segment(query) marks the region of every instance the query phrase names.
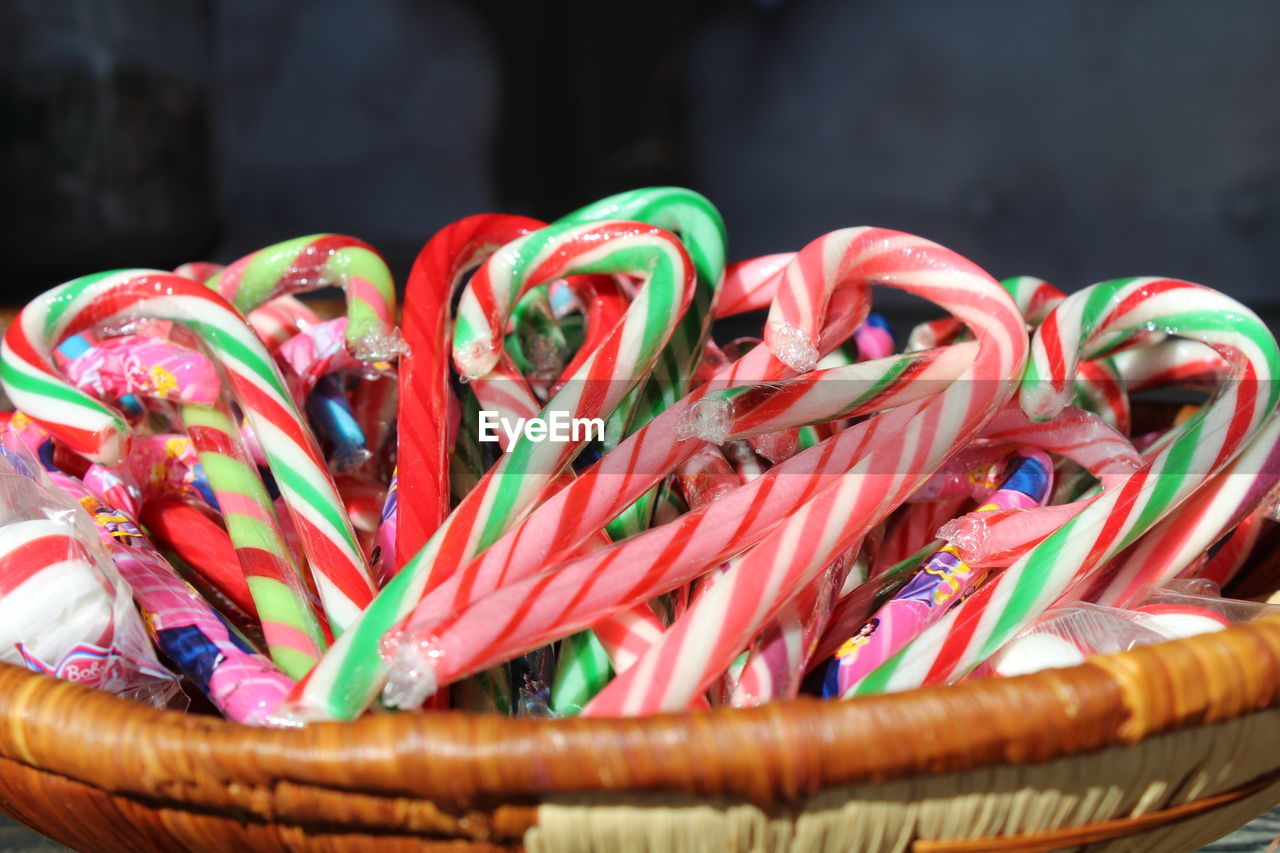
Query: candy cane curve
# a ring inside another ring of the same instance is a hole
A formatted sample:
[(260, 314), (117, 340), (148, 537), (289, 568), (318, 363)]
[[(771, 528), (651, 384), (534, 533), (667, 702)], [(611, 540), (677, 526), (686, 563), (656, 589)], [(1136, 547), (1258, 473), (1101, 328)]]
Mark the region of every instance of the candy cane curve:
[(144, 316), (175, 321), (191, 328), (223, 367), (265, 453), (301, 537), (326, 614), (335, 633), (342, 631), (373, 597), (373, 584), (340, 499), (314, 438), (295, 408), (277, 366), (236, 310), (210, 289), (170, 274), (144, 270), (124, 270), (82, 277), (55, 288), (26, 307), (7, 331), (0, 354), (0, 379), (14, 404), (75, 450), (95, 461), (111, 464), (125, 456), (130, 430), (122, 415), (69, 385), (52, 369), (51, 351), (62, 339), (99, 324)]
[(1102, 356), (1134, 337), (1148, 336), (1153, 328), (1209, 344), (1227, 361), (1228, 373), (1215, 399), (1175, 430), (1122, 486), (1107, 493), (933, 625), (916, 640), (852, 688), (847, 695), (899, 690), (961, 678), (996, 650), (1073, 584), (1083, 585), (1098, 568), (1146, 532), (1234, 457), (1258, 431), (1280, 396), (1275, 379), (1280, 362), (1275, 339), (1253, 312), (1226, 296), (1189, 282), (1158, 277), (1106, 281), (1069, 296), (1041, 325), (1035, 337), (1019, 401), (1032, 417), (1047, 418), (1070, 396), (1069, 383), (1079, 359)]

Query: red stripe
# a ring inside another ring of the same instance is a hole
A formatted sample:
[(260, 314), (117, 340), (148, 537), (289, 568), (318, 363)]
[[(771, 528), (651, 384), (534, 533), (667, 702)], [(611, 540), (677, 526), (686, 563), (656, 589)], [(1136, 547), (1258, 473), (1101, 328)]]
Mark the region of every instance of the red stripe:
[(354, 247), (365, 249), (381, 257), (373, 247), (357, 239), (343, 235), (330, 234), (320, 236), (299, 251), (290, 265), (281, 276), (278, 283), (272, 290), (272, 295), (303, 289), (314, 289), (317, 281), (324, 279), (325, 270), (333, 255), (344, 249)]
[(1117, 303), (1100, 319), (1096, 328), (1100, 330), (1112, 328), (1122, 317), (1140, 306), (1154, 296), (1181, 289), (1208, 290), (1199, 285), (1174, 279), (1161, 279), (1143, 285)]
[[(350, 569), (351, 563), (350, 557), (340, 549), (312, 523), (300, 514), (291, 513), (300, 539), (304, 544), (313, 572), (320, 572), (348, 599), (361, 609), (367, 606), (374, 594), (371, 586), (358, 570)], [(327, 567), (336, 567), (340, 570), (336, 574)]]
[(36, 575), (46, 566), (72, 559), (85, 559), (83, 550), (74, 537), (52, 534), (39, 537), (22, 544), (0, 558), (0, 595), (7, 594), (29, 579)]
[[(1070, 378), (1067, 374), (1067, 365), (1061, 339), (1057, 311), (1048, 314), (1036, 335), (1043, 343), (1047, 360), (1049, 364), (1049, 381), (1052, 387), (1060, 391), (1065, 387)], [(1078, 342), (1072, 342), (1072, 346), (1078, 346)]]

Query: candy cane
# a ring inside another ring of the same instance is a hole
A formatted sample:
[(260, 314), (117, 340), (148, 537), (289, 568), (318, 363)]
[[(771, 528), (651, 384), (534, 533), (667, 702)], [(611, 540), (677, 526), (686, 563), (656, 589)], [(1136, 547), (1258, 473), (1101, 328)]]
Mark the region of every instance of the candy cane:
[(373, 586), (349, 522), (315, 441), (294, 407), (279, 372), (266, 351), (235, 310), (212, 291), (180, 277), (156, 272), (131, 270), (87, 276), (62, 285), (27, 306), (6, 333), (0, 357), (0, 378), (11, 400), (72, 448), (96, 461), (112, 462), (124, 456), (129, 430), (121, 415), (67, 384), (50, 368), (50, 354), (57, 340), (101, 323), (140, 316), (153, 316), (190, 326), (210, 349), (227, 374), (237, 398), (261, 444), (302, 539), (320, 597), (335, 633), (347, 626), (372, 598)]
[(1095, 603), (1121, 608), (1133, 606), (1145, 590), (1171, 580), (1225, 534), (1244, 521), (1256, 508), (1270, 490), (1280, 483), (1280, 416), (1272, 415), (1246, 448), (1225, 468), (1197, 490), (1139, 541), (1125, 557), (1111, 581), (1101, 592), (1089, 596)]
[[(606, 415), (653, 363), (693, 295), (693, 270), (682, 244), (666, 231), (632, 222), (550, 226), (507, 245), (482, 266), (461, 299), (453, 352), (462, 375), (478, 379), (499, 362), (507, 311), (528, 288), (574, 273), (638, 273), (648, 277), (619, 325), (583, 364), (577, 375), (548, 402), (541, 412), (568, 411), (578, 418)], [(381, 592), (354, 629), (333, 648), (294, 697), (297, 713), (351, 715), (365, 708), (382, 684), (377, 649), (382, 635), (405, 617), (427, 590), (441, 582), (453, 568), (485, 548), (531, 507), (583, 442), (533, 442), (521, 440), (510, 449), (465, 498), (426, 544)], [(477, 294), (493, 295), (494, 302), (478, 302)]]
[[(836, 654), (827, 671), (824, 694), (829, 697), (839, 696), (861, 678), (898, 651), (949, 608), (980, 583), (987, 571), (966, 564), (953, 546), (947, 545), (930, 557), (907, 585), (882, 606)], [(1000, 486), (976, 513), (997, 509), (1014, 510), (1040, 506), (1049, 496), (1052, 484), (1053, 464), (1048, 454), (1034, 448), (1020, 446), (1008, 460)]]
[(449, 355), (453, 333), (449, 321), (453, 292), (463, 275), (499, 248), (543, 226), (542, 222), (522, 217), (485, 214), (461, 219), (436, 233), (417, 256), (407, 282), (402, 327), (408, 353), (401, 361), (400, 376), (397, 486), (405, 499), (398, 500), (396, 524), (396, 553), (399, 563), (385, 567), (390, 578), (406, 560), (418, 553), (448, 514), (450, 502), (448, 414), (453, 401), (449, 380)]
[[(685, 582), (760, 537), (798, 505), (845, 476), (866, 447), (874, 447), (881, 435), (867, 425), (877, 423), (895, 430), (901, 424), (872, 419), (790, 459), (715, 502), (607, 550), (504, 587), (444, 619), (447, 597), (435, 601), (436, 623), (425, 621), (418, 629), (424, 650), (448, 647), (450, 660), (433, 661), (418, 671), (428, 683), (433, 673), (443, 682), (480, 664), (487, 658), (596, 621), (611, 612)], [(1007, 296), (973, 266), (931, 243), (905, 235), (871, 228), (835, 234), (833, 241), (848, 240), (846, 277), (852, 281), (898, 277), (909, 279), (944, 258), (950, 269), (929, 292), (946, 294), (981, 311), (983, 328), (1016, 315)], [(1019, 318), (1008, 326), (1018, 338), (1004, 346), (991, 346), (983, 359), (985, 371), (999, 364), (1009, 371), (1020, 363), (1025, 335)], [(813, 314), (792, 326), (812, 336), (825, 306), (814, 303)], [(986, 388), (997, 401), (1004, 383), (980, 382), (963, 384)], [(773, 356), (756, 349), (743, 360), (766, 364)], [(976, 404), (970, 419), (978, 426), (990, 414)], [(805, 269), (823, 248), (817, 243), (807, 250)], [(455, 640), (470, 634), (468, 650), (455, 649)], [(899, 420), (919, 407), (909, 406), (896, 410)], [(474, 631), (497, 631), (483, 640)], [(574, 596), (561, 597), (569, 589), (579, 590)], [(507, 602), (523, 602), (506, 612)], [(510, 613), (506, 619), (496, 618), (495, 613)], [(787, 322), (791, 316), (784, 310), (780, 316)], [(864, 295), (853, 304), (866, 304)], [(619, 678), (629, 679), (634, 668)], [(931, 281), (932, 272), (919, 277)]]
[(1014, 389), (1004, 380), (1022, 367), (1028, 349), (1023, 318), (1006, 292), (974, 265), (933, 244), (909, 236), (868, 229), (849, 229), (820, 238), (800, 253), (783, 274), (766, 329), (766, 342), (780, 359), (796, 366), (817, 363), (815, 320), (832, 290), (864, 272), (867, 255), (875, 255), (877, 245), (919, 244), (917, 266), (905, 274), (885, 268), (872, 278), (940, 302), (974, 331), (980, 351), (962, 377), (933, 399), (880, 413), (869, 421), (864, 454), (844, 476), (796, 509), (720, 578), (637, 664), (609, 685), (583, 712), (594, 716), (652, 712), (683, 707), (723, 670), (753, 634), (824, 567), (855, 544), (993, 416)]
[[(283, 535), (270, 499), (240, 440), (239, 427), (226, 404), (220, 400), (221, 387), (215, 368), (199, 353), (167, 341), (130, 335), (98, 341), (96, 346), (63, 364), (68, 377), (81, 390), (135, 394), (163, 399), (171, 397), (182, 401), (178, 415), (208, 476), (245, 577), (273, 659), (292, 676), (302, 676), (318, 659), (326, 643), (320, 621), (310, 602), (303, 575)], [(130, 366), (142, 361), (167, 366), (159, 383), (154, 370), (126, 370), (117, 375), (103, 370), (114, 362)], [(76, 491), (75, 483), (61, 482), (62, 489)], [(189, 386), (182, 384), (183, 379), (194, 379)]]
[[(714, 318), (717, 291), (724, 274), (726, 237), (723, 220), (714, 206), (702, 195), (682, 188), (665, 187), (636, 190), (608, 197), (564, 217), (559, 221), (584, 223), (606, 219), (623, 219), (646, 223), (678, 234), (687, 249), (696, 272), (694, 292), (688, 308), (655, 363), (651, 377), (632, 396), (621, 403), (615, 416), (625, 421), (627, 434), (638, 430), (686, 394), (690, 377), (699, 361)], [(644, 528), (651, 518), (656, 493), (652, 489), (611, 522), (610, 531), (620, 538)]]
[(1126, 335), (1156, 328), (1210, 344), (1227, 362), (1230, 372), (1216, 399), (1171, 434), (1140, 470), (1067, 523), (923, 633), (916, 641), (860, 682), (852, 692), (861, 694), (947, 681), (964, 675), (1026, 625), (1073, 583), (1083, 583), (1102, 564), (1137, 539), (1230, 460), (1258, 430), (1275, 405), (1280, 391), (1274, 380), (1280, 361), (1274, 338), (1253, 313), (1235, 301), (1204, 287), (1176, 280), (1144, 278), (1104, 282), (1070, 296), (1044, 321), (1036, 335), (1020, 401), (1031, 416), (1050, 417), (1067, 398), (1076, 361), (1124, 344)]
[(348, 320), (347, 339), (357, 357), (367, 361), (387, 360), (398, 354), (399, 348), (394, 332), (396, 304), (394, 285), (384, 261), (371, 246), (355, 238), (332, 234), (319, 234), (288, 240), (257, 251), (231, 264), (205, 282), (241, 312), (248, 313), (279, 296), (339, 285), (346, 290)]

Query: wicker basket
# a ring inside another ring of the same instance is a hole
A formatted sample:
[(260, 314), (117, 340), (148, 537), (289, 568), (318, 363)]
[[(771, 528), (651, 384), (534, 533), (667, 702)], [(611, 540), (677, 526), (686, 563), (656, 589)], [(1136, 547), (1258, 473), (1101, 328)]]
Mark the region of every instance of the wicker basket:
[(286, 731), (250, 729), (205, 717), (158, 711), (11, 667), (0, 667), (0, 810), (80, 851), (527, 849), (531, 851), (910, 850), (931, 853), (1060, 849), (1191, 851), (1280, 802), (1280, 622), (1265, 622), (1104, 658), (1071, 669), (846, 702), (795, 701), (751, 709), (628, 720), (521, 720), (461, 714), (389, 715)]

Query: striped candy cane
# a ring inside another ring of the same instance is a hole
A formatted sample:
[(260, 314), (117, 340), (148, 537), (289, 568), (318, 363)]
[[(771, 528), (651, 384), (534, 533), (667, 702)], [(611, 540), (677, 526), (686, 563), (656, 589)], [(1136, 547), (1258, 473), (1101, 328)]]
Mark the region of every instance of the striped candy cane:
[(393, 281), (381, 256), (370, 245), (351, 237), (332, 234), (318, 234), (288, 240), (259, 250), (231, 264), (205, 282), (245, 315), (280, 296), (332, 286), (344, 287), (347, 303), (347, 339), (357, 357), (367, 361), (387, 360), (398, 354), (399, 349), (394, 330), (396, 299)]
[(1159, 586), (1177, 576), (1216, 542), (1251, 515), (1269, 492), (1280, 482), (1280, 415), (1273, 414), (1249, 445), (1226, 467), (1190, 496), (1125, 554), (1113, 577), (1102, 591), (1088, 597), (1097, 603), (1115, 607), (1130, 607), (1137, 604), (1141, 595), (1152, 586)]
[[(445, 618), (419, 627), (426, 650), (449, 649), (421, 669), (428, 681), (434, 674), (442, 683), (498, 656), (595, 622), (611, 613), (689, 580), (764, 535), (797, 506), (842, 479), (868, 447), (875, 447), (901, 424), (873, 419), (795, 456), (715, 502), (604, 551), (508, 585)], [(928, 241), (876, 228), (838, 232), (832, 239), (849, 241), (843, 279), (864, 283), (874, 278), (925, 279), (930, 294), (967, 293), (984, 329), (1001, 318), (1017, 317), (1007, 296), (972, 265)], [(1003, 366), (1007, 373), (1020, 361), (1026, 337), (1019, 318), (1008, 326), (1016, 338), (1000, 355), (1014, 361)], [(996, 397), (1006, 392), (1003, 382), (976, 382)], [(976, 405), (970, 418), (978, 426), (990, 413)], [(947, 276), (925, 270), (944, 262), (953, 283), (947, 286)], [(593, 482), (604, 493), (616, 491), (616, 481)], [(584, 513), (575, 508), (562, 511), (569, 524)], [(863, 288), (851, 287), (838, 292), (862, 293), (859, 304), (866, 305)], [(983, 357), (984, 369), (991, 369), (997, 359), (988, 354)], [(452, 609), (437, 601), (437, 618)], [(806, 251), (822, 252), (821, 244)], [(894, 412), (915, 411), (915, 405)], [(810, 327), (821, 322), (815, 314)], [(580, 483), (599, 475), (589, 473)], [(945, 299), (959, 303), (959, 295)], [(759, 358), (772, 359), (766, 350)]]
[[(132, 335), (103, 340), (65, 363), (63, 370), (77, 388), (110, 398), (131, 394), (177, 401), (180, 420), (190, 438), (216, 498), (229, 537), (247, 582), (269, 651), (278, 666), (298, 678), (315, 664), (326, 644), (320, 621), (312, 606), (301, 571), (281, 531), (271, 500), (243, 446), (238, 424), (219, 395), (221, 389), (215, 368), (200, 353), (170, 342)], [(82, 366), (114, 355), (117, 360), (143, 359), (167, 366), (168, 382), (156, 383), (153, 372), (125, 371), (104, 389), (100, 375), (85, 373)], [(64, 491), (77, 492), (76, 483), (54, 479)]]
[(897, 690), (958, 679), (999, 648), (1074, 583), (1083, 584), (1103, 564), (1139, 538), (1234, 457), (1257, 432), (1275, 406), (1280, 388), (1274, 381), (1280, 360), (1274, 338), (1255, 314), (1230, 298), (1198, 285), (1169, 279), (1141, 278), (1104, 282), (1070, 296), (1044, 321), (1036, 335), (1021, 394), (1022, 407), (1034, 417), (1050, 418), (1071, 394), (1070, 384), (1078, 359), (1101, 356), (1126, 343), (1129, 336), (1148, 336), (1152, 327), (1210, 344), (1230, 365), (1227, 378), (1214, 401), (1171, 433), (1123, 485), (1106, 493), (943, 618), (851, 690), (854, 695)]
[[(625, 425), (625, 433), (631, 433), (644, 426), (686, 394), (690, 378), (701, 358), (714, 316), (717, 291), (724, 274), (726, 243), (724, 223), (717, 209), (702, 195), (682, 188), (663, 187), (631, 191), (606, 198), (563, 217), (560, 221), (584, 223), (609, 219), (623, 219), (642, 222), (671, 231), (681, 237), (696, 271), (695, 287), (690, 305), (657, 359), (649, 379), (620, 404), (612, 417)], [(657, 490), (652, 488), (611, 522), (609, 530), (619, 539), (649, 526)]]
[[(624, 222), (550, 226), (505, 246), (482, 266), (462, 297), (453, 346), (455, 361), (465, 377), (480, 378), (499, 362), (508, 311), (528, 289), (571, 274), (638, 274), (646, 278), (621, 323), (539, 413), (570, 412), (575, 417), (601, 417), (608, 414), (652, 365), (692, 297), (693, 270), (683, 246), (673, 235), (654, 227)], [(294, 696), (294, 708), (299, 715), (349, 717), (361, 712), (381, 688), (385, 670), (378, 652), (382, 637), (408, 615), (427, 589), (439, 584), (453, 570), (489, 545), (530, 508), (583, 443), (520, 441), (513, 445), (458, 506), (428, 542), (384, 588), (353, 630), (339, 641)], [(477, 294), (492, 295), (499, 303), (477, 301)]]
[(409, 353), (401, 359), (398, 410), (398, 487), (404, 500), (398, 500), (396, 524), (396, 553), (399, 564), (389, 567), (389, 577), (422, 548), (448, 514), (450, 503), (449, 466), (449, 411), (457, 405), (451, 392), (449, 355), (452, 342), (450, 315), (453, 293), (464, 275), (491, 255), (497, 249), (542, 227), (544, 223), (523, 217), (488, 214), (461, 219), (436, 233), (418, 254), (408, 279), (401, 327)]
[(8, 329), (0, 355), (0, 380), (13, 402), (71, 448), (96, 461), (111, 463), (125, 456), (130, 428), (120, 414), (67, 384), (51, 367), (51, 352), (61, 339), (99, 324), (142, 316), (169, 320), (189, 326), (208, 347), (227, 374), (236, 397), (257, 436), (299, 532), (325, 612), (335, 633), (345, 629), (372, 598), (373, 586), (365, 562), (314, 437), (299, 416), (275, 363), (237, 312), (211, 290), (178, 276), (143, 270), (126, 270), (83, 277), (59, 286), (28, 305)]
[(910, 291), (941, 304), (973, 330), (980, 348), (970, 368), (954, 383), (933, 399), (883, 412), (867, 423), (864, 451), (849, 471), (792, 512), (767, 536), (738, 559), (637, 664), (609, 685), (583, 712), (590, 715), (643, 714), (684, 707), (722, 672), (751, 638), (794, 595), (843, 552), (852, 547), (990, 419), (1015, 389), (1006, 379), (1021, 369), (1028, 351), (1024, 320), (1007, 293), (978, 267), (942, 248), (910, 236), (869, 229), (837, 231), (809, 245), (783, 273), (777, 299), (766, 326), (766, 341), (779, 358), (795, 365), (816, 363), (814, 319), (834, 290), (851, 282), (866, 283), (851, 273), (865, 269), (865, 256), (883, 253), (885, 246), (916, 244), (916, 267), (905, 274), (886, 268), (870, 279)]

